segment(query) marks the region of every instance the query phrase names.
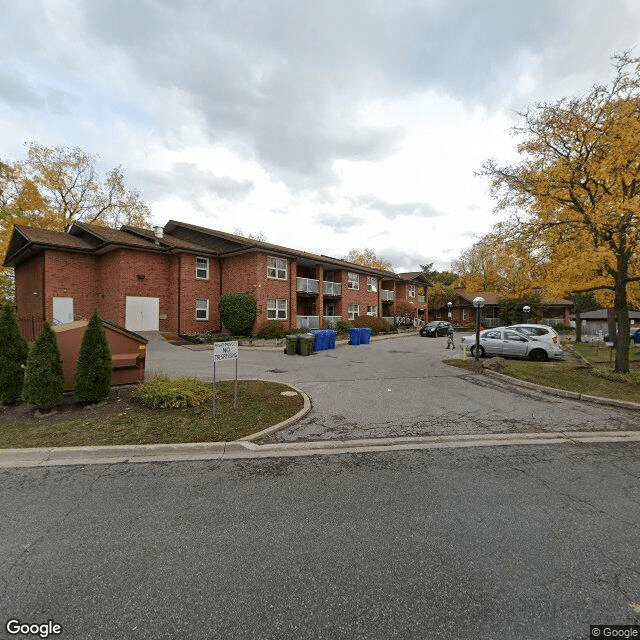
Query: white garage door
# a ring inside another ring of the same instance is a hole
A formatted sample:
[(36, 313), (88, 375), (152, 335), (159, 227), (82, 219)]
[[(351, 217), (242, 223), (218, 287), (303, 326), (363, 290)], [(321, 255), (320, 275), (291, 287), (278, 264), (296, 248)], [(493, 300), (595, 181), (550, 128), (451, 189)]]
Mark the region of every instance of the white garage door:
[(125, 329), (133, 331), (159, 331), (159, 298), (145, 297), (136, 297), (126, 296), (126, 308)]

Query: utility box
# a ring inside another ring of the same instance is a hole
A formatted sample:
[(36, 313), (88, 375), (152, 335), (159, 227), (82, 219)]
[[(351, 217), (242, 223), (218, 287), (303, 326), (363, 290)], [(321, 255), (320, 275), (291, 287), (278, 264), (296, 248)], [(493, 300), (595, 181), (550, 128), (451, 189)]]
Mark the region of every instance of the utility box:
[[(106, 320), (102, 320), (112, 356), (112, 385), (133, 384), (144, 380), (146, 349), (147, 339), (137, 334)], [(56, 335), (63, 363), (64, 391), (74, 390), (76, 367), (82, 341), (89, 320), (83, 320), (75, 322), (51, 326)]]

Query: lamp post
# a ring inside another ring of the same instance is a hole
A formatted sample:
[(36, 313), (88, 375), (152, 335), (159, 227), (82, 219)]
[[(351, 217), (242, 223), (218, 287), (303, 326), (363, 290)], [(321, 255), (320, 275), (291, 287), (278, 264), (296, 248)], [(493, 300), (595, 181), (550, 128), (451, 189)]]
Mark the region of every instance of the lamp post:
[(453, 303), (451, 302), (447, 302), (448, 312), (448, 317), (451, 322), (452, 316), (452, 309)]
[(527, 322), (529, 318), (529, 314), (531, 310), (530, 306), (527, 305), (523, 307), (524, 317), (525, 324)]
[(485, 302), (484, 298), (479, 296), (475, 298), (471, 301), (475, 308), (476, 331), (475, 346), (474, 355), (476, 362), (479, 360), (479, 344), (480, 322), (480, 309), (484, 306)]

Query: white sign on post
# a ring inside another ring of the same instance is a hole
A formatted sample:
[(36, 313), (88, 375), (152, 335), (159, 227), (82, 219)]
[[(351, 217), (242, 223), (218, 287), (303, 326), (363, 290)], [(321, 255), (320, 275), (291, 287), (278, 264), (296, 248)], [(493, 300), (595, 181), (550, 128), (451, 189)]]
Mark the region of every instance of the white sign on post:
[(237, 407), (238, 368), (238, 341), (214, 342), (213, 357), (213, 386), (212, 409), (212, 413), (215, 418), (216, 414), (216, 363), (222, 361), (235, 360), (235, 378), (233, 404), (234, 412)]
[(220, 342), (214, 343), (213, 356), (215, 362), (230, 360), (238, 360), (238, 341), (228, 341), (226, 342)]

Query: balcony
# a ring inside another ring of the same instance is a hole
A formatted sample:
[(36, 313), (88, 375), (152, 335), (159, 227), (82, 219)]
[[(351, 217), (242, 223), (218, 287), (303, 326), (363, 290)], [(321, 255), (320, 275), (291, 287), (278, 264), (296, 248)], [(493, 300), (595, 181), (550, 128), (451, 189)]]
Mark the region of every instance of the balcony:
[(318, 293), (319, 289), (319, 281), (314, 279), (302, 278), (298, 277), (296, 280), (296, 291), (299, 293), (307, 293), (309, 294)]
[(319, 316), (302, 316), (298, 315), (296, 320), (296, 324), (297, 328), (316, 329), (320, 329), (320, 320)]
[(340, 316), (323, 316), (323, 324), (325, 327), (329, 325), (335, 325), (336, 323), (341, 321), (342, 317)]
[(325, 281), (323, 283), (324, 292), (324, 296), (341, 296), (341, 283)]
[(393, 302), (394, 298), (394, 291), (381, 289), (381, 300), (384, 302)]

